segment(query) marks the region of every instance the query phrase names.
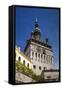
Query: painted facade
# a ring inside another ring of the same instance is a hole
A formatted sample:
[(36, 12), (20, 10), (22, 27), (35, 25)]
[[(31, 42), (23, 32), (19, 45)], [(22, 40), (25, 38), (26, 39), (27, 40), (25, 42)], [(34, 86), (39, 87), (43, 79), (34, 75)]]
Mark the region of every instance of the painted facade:
[(21, 52), (20, 48), (16, 46), (15, 52), (16, 54), (16, 61), (19, 61), (27, 67), (31, 69), (32, 67), (32, 63), (30, 59), (30, 58), (23, 54), (25, 53)]

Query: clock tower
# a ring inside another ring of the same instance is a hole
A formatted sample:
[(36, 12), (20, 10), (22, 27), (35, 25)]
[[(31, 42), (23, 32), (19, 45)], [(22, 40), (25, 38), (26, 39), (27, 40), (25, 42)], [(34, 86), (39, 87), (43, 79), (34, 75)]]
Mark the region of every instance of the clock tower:
[(32, 33), (31, 31), (31, 36), (29, 40), (28, 39), (24, 50), (25, 55), (29, 57), (32, 62), (32, 69), (36, 75), (40, 75), (41, 74), (43, 70), (48, 70), (52, 69), (53, 63), (53, 52), (52, 48), (49, 44), (48, 38), (46, 38), (44, 42), (41, 38), (41, 34), (38, 22), (37, 18), (36, 18), (34, 27), (34, 31)]

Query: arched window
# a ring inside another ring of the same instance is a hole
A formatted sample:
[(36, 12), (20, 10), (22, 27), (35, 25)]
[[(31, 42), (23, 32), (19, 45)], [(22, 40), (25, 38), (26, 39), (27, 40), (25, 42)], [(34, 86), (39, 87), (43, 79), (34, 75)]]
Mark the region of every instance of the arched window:
[(44, 70), (46, 70), (46, 67), (44, 67)]
[(51, 65), (52, 63), (52, 58), (54, 57), (51, 57)]
[(44, 56), (44, 64), (45, 62), (45, 54)]
[(36, 69), (36, 67), (37, 66), (33, 65), (33, 68)]
[(37, 53), (35, 53), (35, 57), (37, 58)]
[(41, 66), (39, 66), (39, 70), (41, 70)]
[(47, 55), (46, 58), (46, 62), (47, 64), (50, 63), (49, 55)]
[(38, 58), (40, 58), (40, 54), (38, 54)]
[(23, 64), (25, 65), (25, 60), (23, 60)]
[(44, 54), (44, 58), (45, 60), (45, 56)]
[(47, 55), (47, 63), (49, 63), (49, 55)]
[(32, 52), (32, 60), (34, 56), (34, 52)]
[(21, 57), (19, 55), (18, 60), (19, 61), (21, 61)]

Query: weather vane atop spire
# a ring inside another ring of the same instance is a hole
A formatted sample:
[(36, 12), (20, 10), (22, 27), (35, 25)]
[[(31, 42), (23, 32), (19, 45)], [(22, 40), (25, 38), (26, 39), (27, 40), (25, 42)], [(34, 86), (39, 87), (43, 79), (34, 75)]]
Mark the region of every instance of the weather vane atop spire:
[(36, 16), (36, 23), (38, 21)]

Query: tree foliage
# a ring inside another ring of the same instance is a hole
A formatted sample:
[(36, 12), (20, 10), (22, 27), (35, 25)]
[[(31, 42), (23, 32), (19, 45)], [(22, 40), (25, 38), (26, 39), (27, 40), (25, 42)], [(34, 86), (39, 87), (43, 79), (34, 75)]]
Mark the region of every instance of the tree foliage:
[(37, 75), (31, 70), (33, 69), (30, 69), (23, 64), (19, 61), (16, 61), (16, 71), (19, 72), (20, 72), (30, 77), (34, 80), (38, 82), (44, 81), (43, 80), (43, 75)]

